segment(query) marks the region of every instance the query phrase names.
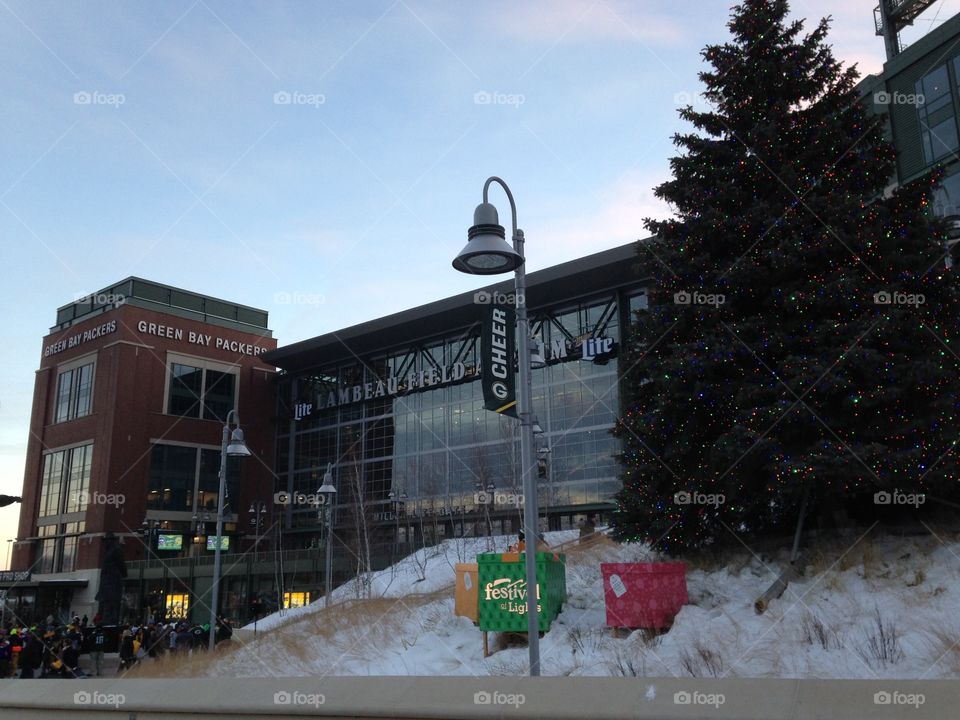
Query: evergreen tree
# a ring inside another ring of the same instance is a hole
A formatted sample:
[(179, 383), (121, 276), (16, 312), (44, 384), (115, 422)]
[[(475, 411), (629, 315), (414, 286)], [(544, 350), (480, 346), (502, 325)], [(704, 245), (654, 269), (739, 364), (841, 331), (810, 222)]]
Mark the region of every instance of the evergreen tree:
[(695, 131), (673, 137), (681, 153), (670, 161), (673, 177), (655, 190), (675, 211), (672, 220), (645, 222), (655, 237), (640, 243), (639, 254), (655, 279), (649, 311), (637, 320), (623, 360), (625, 413), (613, 431), (622, 439), (624, 476), (613, 523), (619, 538), (648, 541), (667, 551), (739, 542), (738, 537), (793, 529), (806, 487), (815, 509), (842, 505), (854, 512), (875, 514), (874, 492), (888, 491), (956, 499), (960, 353), (956, 327), (960, 316), (956, 278), (944, 269), (941, 224), (928, 217), (928, 201), (937, 176), (884, 195), (894, 175), (894, 151), (884, 137), (882, 119), (868, 111), (858, 96), (856, 68), (842, 68), (826, 42), (829, 18), (805, 35), (803, 22), (789, 20), (786, 0), (745, 0), (730, 14), (731, 41), (702, 51), (708, 68), (700, 74), (709, 110), (681, 109), (680, 115)]

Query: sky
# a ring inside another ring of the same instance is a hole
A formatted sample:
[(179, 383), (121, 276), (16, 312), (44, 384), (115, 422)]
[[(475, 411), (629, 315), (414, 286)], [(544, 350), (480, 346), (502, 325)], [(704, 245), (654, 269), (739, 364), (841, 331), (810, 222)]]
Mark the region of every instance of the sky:
[[(484, 285), (452, 269), (488, 175), (502, 176), (515, 196), (530, 272), (644, 237), (643, 220), (670, 214), (651, 189), (668, 178), (672, 134), (683, 129), (676, 108), (698, 100), (702, 47), (727, 40), (727, 0), (482, 0), (465, 4), (438, 0), (318, 0), (314, 2), (185, 0), (127, 2), (0, 0), (0, 260), (7, 275), (0, 298), (7, 361), (0, 382), (0, 494), (21, 493), (35, 370), (58, 307), (133, 275), (263, 309), (281, 346)], [(832, 13), (834, 53), (866, 74), (882, 70), (884, 45), (873, 29), (873, 1), (793, 0), (791, 13), (812, 23)], [(902, 34), (908, 43), (960, 11), (960, 0), (940, 0)], [(8, 540), (16, 535), (19, 506), (0, 508), (0, 567), (6, 567)], [(507, 198), (494, 187), (490, 199), (509, 222)]]

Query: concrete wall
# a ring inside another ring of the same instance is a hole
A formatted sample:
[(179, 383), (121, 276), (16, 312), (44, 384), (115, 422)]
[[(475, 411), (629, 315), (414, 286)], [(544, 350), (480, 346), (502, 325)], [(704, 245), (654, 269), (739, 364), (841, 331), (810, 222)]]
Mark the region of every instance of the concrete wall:
[(115, 679), (68, 682), (60, 680), (0, 681), (0, 716), (28, 720), (68, 713), (73, 718), (118, 717), (118, 713), (137, 720), (192, 717), (215, 718), (263, 718), (283, 716), (426, 718), (541, 718), (581, 720), (679, 718), (704, 718), (748, 720), (813, 719), (880, 720), (887, 718), (942, 719), (955, 717), (960, 685), (957, 681), (855, 681), (743, 679), (711, 680), (663, 678), (522, 678), (510, 677), (442, 678), (381, 677), (375, 678), (316, 678), (148, 680)]

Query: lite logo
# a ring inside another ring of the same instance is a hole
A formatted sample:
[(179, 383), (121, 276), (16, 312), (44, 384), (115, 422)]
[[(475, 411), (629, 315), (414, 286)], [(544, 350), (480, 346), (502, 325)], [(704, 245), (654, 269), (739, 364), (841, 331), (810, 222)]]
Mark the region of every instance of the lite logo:
[(612, 352), (613, 349), (614, 339), (607, 337), (588, 338), (584, 343), (582, 358), (584, 360), (593, 360), (598, 357), (606, 355)]
[(313, 403), (297, 403), (294, 407), (294, 419), (299, 420), (310, 415), (313, 411)]

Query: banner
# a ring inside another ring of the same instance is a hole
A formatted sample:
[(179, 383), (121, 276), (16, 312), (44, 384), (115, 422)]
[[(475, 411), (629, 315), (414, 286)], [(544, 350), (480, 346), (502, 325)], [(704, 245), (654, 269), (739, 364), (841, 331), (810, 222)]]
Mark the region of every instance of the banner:
[(516, 383), (514, 366), (516, 329), (515, 311), (511, 306), (496, 304), (492, 304), (483, 308), (481, 335), (481, 358), (482, 374), (481, 381), (485, 409), (501, 414), (517, 417)]

